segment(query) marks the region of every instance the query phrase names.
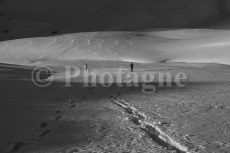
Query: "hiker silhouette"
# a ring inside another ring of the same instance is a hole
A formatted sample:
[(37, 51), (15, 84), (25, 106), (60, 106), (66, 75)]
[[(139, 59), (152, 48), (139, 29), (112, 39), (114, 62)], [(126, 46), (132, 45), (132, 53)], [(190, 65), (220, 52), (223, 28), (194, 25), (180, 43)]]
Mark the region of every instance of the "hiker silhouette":
[(85, 64), (85, 71), (89, 70), (88, 69), (88, 64)]
[(134, 63), (132, 61), (130, 64), (131, 72), (135, 71), (134, 70)]

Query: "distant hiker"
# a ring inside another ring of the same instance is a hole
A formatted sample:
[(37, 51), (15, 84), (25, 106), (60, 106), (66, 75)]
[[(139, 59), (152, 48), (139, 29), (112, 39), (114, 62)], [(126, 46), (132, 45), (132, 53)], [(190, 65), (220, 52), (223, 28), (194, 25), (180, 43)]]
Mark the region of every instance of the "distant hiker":
[(88, 64), (85, 64), (85, 71), (89, 70), (88, 69)]
[(132, 61), (130, 64), (131, 72), (135, 71), (133, 70), (134, 68), (134, 63)]

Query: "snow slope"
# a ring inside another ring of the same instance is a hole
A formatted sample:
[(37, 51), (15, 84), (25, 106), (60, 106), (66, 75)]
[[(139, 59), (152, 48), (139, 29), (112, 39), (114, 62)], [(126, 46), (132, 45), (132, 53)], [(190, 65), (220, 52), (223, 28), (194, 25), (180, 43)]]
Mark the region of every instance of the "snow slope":
[(63, 62), (61, 61), (84, 60), (102, 60), (125, 61), (132, 61), (141, 63), (162, 62), (168, 61), (179, 62), (219, 63), (226, 64), (230, 64), (230, 31), (223, 30), (180, 29), (182, 30), (173, 30), (149, 32), (97, 32), (79, 33), (48, 37), (42, 37), (21, 39), (8, 41), (0, 42), (0, 63), (20, 64), (31, 65), (45, 63), (51, 64), (55, 61)]

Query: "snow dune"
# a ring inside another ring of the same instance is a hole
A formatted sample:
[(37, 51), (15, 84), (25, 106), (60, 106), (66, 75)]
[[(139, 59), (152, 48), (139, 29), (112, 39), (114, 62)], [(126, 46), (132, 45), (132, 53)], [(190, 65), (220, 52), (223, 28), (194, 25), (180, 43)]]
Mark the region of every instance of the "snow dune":
[(230, 31), (226, 30), (190, 29), (180, 29), (178, 30), (170, 30), (150, 32), (94, 32), (67, 34), (58, 36), (29, 38), (0, 42), (0, 62), (3, 63), (29, 65), (34, 65), (43, 63), (47, 63), (51, 64), (55, 61), (63, 62), (61, 61), (90, 60), (101, 60), (124, 61), (131, 61), (140, 63), (163, 62), (182, 62), (205, 63), (213, 63), (230, 64)]

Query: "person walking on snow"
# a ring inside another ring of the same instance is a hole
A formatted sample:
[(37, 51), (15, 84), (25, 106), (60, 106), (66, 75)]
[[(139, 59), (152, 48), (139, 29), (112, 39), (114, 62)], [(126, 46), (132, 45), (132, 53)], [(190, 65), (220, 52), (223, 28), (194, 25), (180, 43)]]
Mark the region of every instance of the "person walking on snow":
[(89, 70), (88, 69), (88, 64), (85, 64), (85, 71)]
[(134, 63), (132, 61), (130, 64), (131, 72), (135, 71), (134, 70)]

